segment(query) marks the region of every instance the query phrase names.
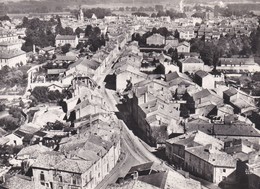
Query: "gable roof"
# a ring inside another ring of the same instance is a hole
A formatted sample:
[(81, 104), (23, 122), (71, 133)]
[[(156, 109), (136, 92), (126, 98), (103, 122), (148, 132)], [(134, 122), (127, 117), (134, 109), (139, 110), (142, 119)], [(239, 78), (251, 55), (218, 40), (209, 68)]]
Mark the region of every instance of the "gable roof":
[(177, 144), (182, 145), (188, 147), (192, 147), (201, 145), (206, 146), (207, 144), (211, 144), (220, 148), (224, 146), (224, 143), (221, 141), (201, 131), (197, 130), (193, 131), (190, 131), (184, 134), (174, 138), (167, 140), (168, 143), (173, 144)]
[(183, 60), (180, 61), (184, 64), (187, 63), (199, 63), (197, 64), (201, 63), (199, 64), (204, 64), (204, 63), (201, 59), (193, 57), (189, 57)]
[(78, 37), (75, 35), (60, 35), (58, 34), (55, 39), (56, 40), (74, 40)]

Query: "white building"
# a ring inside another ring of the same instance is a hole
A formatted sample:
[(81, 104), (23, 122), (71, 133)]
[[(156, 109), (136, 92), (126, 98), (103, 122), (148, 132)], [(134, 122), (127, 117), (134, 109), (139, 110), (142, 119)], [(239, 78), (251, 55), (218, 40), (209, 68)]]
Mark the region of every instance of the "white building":
[(193, 28), (186, 28), (188, 29), (184, 29), (179, 31), (180, 35), (180, 39), (192, 40), (190, 39), (195, 38), (195, 36)]
[(25, 65), (27, 64), (27, 60), (26, 53), (24, 51), (18, 50), (9, 50), (7, 51), (0, 51), (0, 68), (4, 67), (5, 66), (14, 67), (18, 65)]
[(79, 41), (77, 36), (75, 35), (60, 35), (58, 34), (55, 39), (55, 43), (56, 47), (65, 45), (66, 44), (70, 44), (72, 48), (76, 48), (77, 44), (78, 46)]
[(187, 58), (182, 60), (180, 60), (180, 69), (182, 73), (187, 72), (195, 72), (199, 70), (204, 70), (204, 63), (201, 59), (192, 57)]

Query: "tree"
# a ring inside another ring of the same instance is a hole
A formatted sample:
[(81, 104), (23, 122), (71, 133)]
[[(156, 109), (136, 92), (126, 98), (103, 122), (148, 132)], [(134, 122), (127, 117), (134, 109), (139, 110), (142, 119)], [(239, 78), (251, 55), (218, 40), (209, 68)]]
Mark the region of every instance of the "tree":
[(163, 11), (163, 5), (155, 5), (155, 10), (158, 11)]
[(91, 25), (87, 25), (86, 29), (85, 30), (85, 36), (88, 37), (92, 34), (93, 30), (93, 29)]
[(172, 61), (177, 62), (178, 62), (178, 53), (177, 49), (174, 49), (173, 53), (172, 54)]
[(65, 53), (69, 52), (71, 45), (70, 44), (66, 44), (62, 46), (61, 49), (63, 54), (67, 54)]
[(4, 111), (6, 107), (6, 105), (4, 103), (0, 103), (0, 112)]
[(68, 27), (65, 27), (62, 33), (60, 34), (65, 35), (73, 35), (73, 33), (74, 33), (72, 28)]
[(25, 105), (22, 99), (20, 99), (19, 103), (19, 107), (24, 108), (25, 106)]
[(84, 33), (84, 30), (78, 27), (77, 27), (75, 31), (75, 33), (79, 38), (80, 34), (80, 33)]
[(131, 11), (137, 11), (137, 7), (133, 7), (132, 6)]
[(8, 17), (10, 16), (5, 15), (0, 17), (0, 21), (10, 21), (12, 20)]
[(35, 100), (37, 100), (39, 102), (43, 102), (43, 103), (48, 101), (47, 97), (46, 99), (48, 92), (48, 88), (46, 87), (35, 87), (31, 93), (31, 94)]
[(99, 27), (95, 27), (94, 26), (93, 31), (96, 36), (100, 36), (101, 35), (101, 31)]
[(205, 45), (201, 51), (200, 54), (201, 58), (204, 62), (205, 64), (210, 66), (213, 65), (213, 51), (210, 45)]
[(174, 37), (177, 39), (180, 39), (180, 34), (178, 30), (176, 29), (174, 33)]
[(157, 14), (156, 13), (152, 13), (151, 16), (153, 18), (157, 17)]
[(153, 35), (154, 34), (158, 32), (158, 31), (156, 27), (153, 27), (152, 30)]
[(170, 34), (170, 33), (166, 27), (163, 27), (158, 29), (158, 33), (165, 37), (169, 36)]
[(7, 116), (9, 117), (2, 118), (0, 121), (0, 127), (1, 127), (7, 131), (13, 131), (19, 127), (20, 126), (19, 119), (17, 118), (11, 117), (13, 116)]

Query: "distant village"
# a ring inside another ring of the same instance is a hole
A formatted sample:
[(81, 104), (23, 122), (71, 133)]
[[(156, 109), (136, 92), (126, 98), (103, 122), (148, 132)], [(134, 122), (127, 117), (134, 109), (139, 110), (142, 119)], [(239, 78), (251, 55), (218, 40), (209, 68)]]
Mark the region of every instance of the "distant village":
[(1, 21), (0, 36), (0, 129), (0, 188), (13, 189), (103, 189), (135, 189), (139, 188), (152, 189), (162, 188), (195, 189), (210, 188), (259, 189), (260, 185), (260, 121), (259, 101), (260, 97), (260, 25), (260, 19), (255, 15), (232, 16), (226, 17), (201, 6), (204, 17), (200, 17), (194, 8), (185, 9), (181, 0), (178, 12), (187, 16), (174, 19), (169, 16), (146, 16), (138, 14), (122, 14), (105, 16), (101, 20), (94, 12), (89, 19), (80, 6), (75, 15), (69, 12), (30, 14), (7, 14), (8, 18)]

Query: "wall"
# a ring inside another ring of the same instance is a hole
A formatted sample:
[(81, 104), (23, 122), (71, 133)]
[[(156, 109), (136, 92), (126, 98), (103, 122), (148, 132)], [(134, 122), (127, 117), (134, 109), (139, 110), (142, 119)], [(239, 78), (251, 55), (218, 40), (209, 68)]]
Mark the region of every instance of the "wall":
[(202, 79), (202, 88), (209, 89), (214, 89), (215, 87), (215, 81), (213, 76), (209, 74), (210, 75), (208, 75), (203, 78)]
[(204, 64), (202, 63), (181, 63), (182, 67), (182, 73), (187, 72), (185, 71), (191, 72), (195, 72), (199, 70), (204, 70)]
[(168, 159), (169, 159), (171, 163), (175, 164), (177, 166), (184, 167), (185, 151), (185, 147), (180, 145), (175, 144), (171, 144), (166, 142), (166, 155)]
[(213, 182), (214, 178), (214, 167), (210, 164), (207, 162), (206, 162), (198, 157), (195, 156), (186, 151), (185, 152), (185, 169), (194, 174), (195, 175), (199, 176), (211, 182)]
[(123, 90), (125, 89), (127, 84), (126, 80), (127, 80), (131, 79), (132, 84), (134, 85), (134, 84), (144, 80), (145, 78), (133, 73), (125, 71), (126, 72), (123, 72), (117, 75), (116, 80), (116, 90), (118, 91)]
[(235, 168), (219, 167), (215, 167), (214, 170), (215, 175), (214, 176), (214, 183), (219, 183), (223, 180), (224, 180), (235, 171)]
[(8, 59), (0, 59), (0, 62), (1, 68), (6, 65), (10, 67), (14, 67), (18, 64), (23, 63), (21, 64), (26, 65), (27, 63), (27, 58), (25, 52), (24, 54)]

